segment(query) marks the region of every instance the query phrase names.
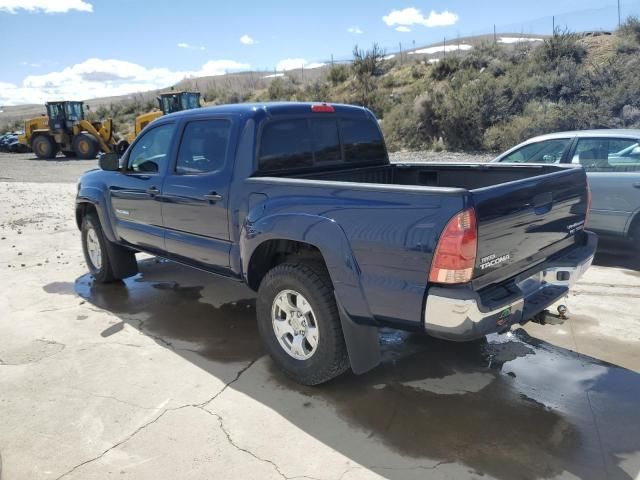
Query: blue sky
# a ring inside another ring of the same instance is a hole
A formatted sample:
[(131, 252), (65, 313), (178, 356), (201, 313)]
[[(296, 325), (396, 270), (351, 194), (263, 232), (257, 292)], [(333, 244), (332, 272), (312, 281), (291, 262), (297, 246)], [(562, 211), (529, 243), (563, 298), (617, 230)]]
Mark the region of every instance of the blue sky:
[[(421, 46), (447, 38), (491, 32), (495, 23), (500, 31), (532, 33), (551, 33), (550, 15), (558, 15), (557, 23), (577, 30), (616, 27), (616, 0), (535, 0), (475, 0), (422, 1), (402, 0), (325, 0), (321, 2), (235, 0), (231, 2), (184, 0), (177, 2), (146, 2), (130, 0), (0, 0), (0, 55), (3, 60), (0, 72), (0, 105), (43, 101), (59, 95), (87, 98), (167, 86), (185, 76), (221, 73), (234, 70), (288, 68), (305, 62), (309, 68), (331, 56), (348, 58), (355, 42), (366, 48), (374, 41), (393, 50), (399, 44)], [(640, 13), (639, 3), (622, 0), (623, 14)]]

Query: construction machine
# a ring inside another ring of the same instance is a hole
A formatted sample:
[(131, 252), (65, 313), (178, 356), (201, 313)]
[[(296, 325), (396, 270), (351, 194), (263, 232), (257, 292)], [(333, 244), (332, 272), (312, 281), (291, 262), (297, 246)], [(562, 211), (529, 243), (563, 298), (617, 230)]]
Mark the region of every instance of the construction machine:
[(43, 159), (53, 159), (60, 150), (68, 157), (75, 156), (82, 159), (93, 159), (100, 152), (108, 153), (115, 151), (116, 140), (113, 135), (113, 123), (111, 118), (101, 122), (90, 122), (84, 118), (84, 103), (77, 101), (58, 101), (45, 103), (47, 114), (25, 121), (24, 134), (19, 137), (19, 142), (32, 148), (37, 157)]
[(118, 153), (122, 154), (145, 127), (154, 120), (164, 115), (176, 112), (200, 107), (200, 92), (178, 91), (172, 91), (161, 93), (157, 98), (160, 109), (137, 116), (135, 122), (134, 131), (127, 135), (126, 140), (122, 140), (118, 142), (116, 149)]

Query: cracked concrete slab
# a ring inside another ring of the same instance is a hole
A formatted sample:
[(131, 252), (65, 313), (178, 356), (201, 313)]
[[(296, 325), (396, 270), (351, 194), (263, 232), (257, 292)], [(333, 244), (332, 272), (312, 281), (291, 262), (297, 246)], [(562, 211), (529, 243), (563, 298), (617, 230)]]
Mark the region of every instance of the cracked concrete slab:
[(309, 478), (322, 480), (448, 478), (636, 478), (640, 471), (640, 413), (636, 407), (640, 392), (640, 301), (632, 294), (640, 289), (639, 269), (626, 269), (606, 258), (590, 270), (567, 300), (573, 319), (562, 325), (529, 325), (506, 336), (493, 336), (478, 342), (454, 344), (394, 331), (382, 332), (383, 365), (362, 377), (349, 374), (319, 388), (299, 387), (282, 375), (264, 355), (256, 330), (253, 293), (239, 286), (172, 263), (140, 256), (140, 275), (125, 282), (104, 286), (95, 284), (86, 273), (71, 209), (74, 184), (0, 183), (0, 288), (0, 471), (3, 480), (74, 478)]

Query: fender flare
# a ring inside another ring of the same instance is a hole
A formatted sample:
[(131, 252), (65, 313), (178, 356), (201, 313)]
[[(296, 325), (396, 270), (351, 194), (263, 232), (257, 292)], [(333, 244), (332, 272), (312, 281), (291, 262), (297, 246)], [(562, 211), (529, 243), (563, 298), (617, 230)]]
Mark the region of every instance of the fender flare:
[(81, 225), (81, 221), (79, 217), (79, 212), (82, 207), (82, 205), (87, 204), (93, 205), (98, 215), (103, 232), (110, 242), (116, 243), (118, 239), (116, 235), (106, 206), (107, 204), (104, 194), (99, 188), (88, 186), (83, 186), (78, 193), (76, 200), (76, 218), (79, 229)]
[(381, 357), (377, 324), (370, 311), (360, 283), (360, 271), (344, 231), (335, 220), (315, 215), (279, 213), (262, 217), (254, 222), (245, 221), (240, 238), (240, 254), (243, 278), (248, 281), (248, 268), (253, 254), (260, 245), (269, 240), (288, 240), (302, 242), (316, 247), (322, 255), (333, 284), (343, 332), (353, 373), (363, 373), (378, 365)]

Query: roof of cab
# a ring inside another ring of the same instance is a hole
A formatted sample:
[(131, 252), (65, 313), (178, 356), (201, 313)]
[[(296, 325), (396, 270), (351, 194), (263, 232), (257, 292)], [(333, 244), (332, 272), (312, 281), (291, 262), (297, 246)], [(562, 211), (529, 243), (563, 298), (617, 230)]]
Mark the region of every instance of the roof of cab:
[[(164, 116), (163, 118), (172, 117), (170, 118), (198, 116), (209, 114), (240, 114), (251, 117), (261, 116), (290, 115), (311, 113), (311, 107), (314, 105), (322, 105), (322, 102), (265, 102), (263, 103), (242, 103), (205, 107), (181, 111)], [(330, 103), (337, 113), (357, 114), (358, 113), (365, 114), (369, 112), (366, 108), (352, 105), (338, 104)]]

